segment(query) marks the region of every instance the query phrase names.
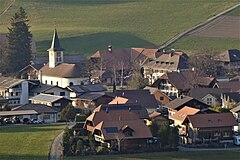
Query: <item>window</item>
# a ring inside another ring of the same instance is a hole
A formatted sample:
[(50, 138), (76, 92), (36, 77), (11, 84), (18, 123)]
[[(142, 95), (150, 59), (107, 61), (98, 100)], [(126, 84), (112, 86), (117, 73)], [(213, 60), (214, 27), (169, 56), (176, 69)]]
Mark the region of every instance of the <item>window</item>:
[(164, 99), (164, 97), (162, 96), (160, 96), (160, 101), (163, 101)]
[(51, 81), (51, 85), (53, 85), (53, 81)]
[(15, 95), (18, 96), (18, 92), (16, 92)]
[(62, 60), (61, 53), (59, 52), (57, 52), (56, 62), (62, 62)]
[(54, 106), (57, 107), (61, 106), (61, 103), (55, 103)]
[(56, 83), (57, 87), (58, 85), (58, 80)]
[(71, 82), (70, 81), (69, 86), (73, 86), (73, 82)]
[(207, 99), (206, 103), (209, 105), (213, 104), (212, 103), (212, 98), (207, 98), (206, 101)]
[(133, 136), (132, 132), (131, 131), (127, 131), (123, 133), (125, 134), (124, 135), (127, 137)]
[(45, 80), (45, 84), (47, 84), (47, 80)]
[(65, 96), (65, 92), (60, 92), (60, 96)]

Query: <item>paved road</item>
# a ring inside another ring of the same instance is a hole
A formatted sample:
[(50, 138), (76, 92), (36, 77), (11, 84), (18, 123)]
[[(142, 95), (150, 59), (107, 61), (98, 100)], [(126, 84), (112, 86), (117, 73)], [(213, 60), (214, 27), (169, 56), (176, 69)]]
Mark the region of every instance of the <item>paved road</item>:
[[(60, 160), (64, 159), (62, 157), (62, 139), (64, 131), (63, 131), (57, 136), (56, 136), (52, 144), (49, 156), (49, 160)], [(77, 123), (70, 123), (69, 122), (68, 127), (71, 128)]]

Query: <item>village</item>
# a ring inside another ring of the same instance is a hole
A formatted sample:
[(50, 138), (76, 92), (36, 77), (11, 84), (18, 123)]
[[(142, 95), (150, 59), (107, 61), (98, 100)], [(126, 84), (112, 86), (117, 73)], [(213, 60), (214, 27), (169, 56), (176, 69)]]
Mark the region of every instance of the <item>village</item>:
[[(89, 59), (79, 56), (65, 56), (59, 40), (56, 28), (53, 34), (52, 44), (48, 50), (49, 56), (34, 59), (30, 64), (19, 71), (18, 78), (0, 76), (1, 113), (0, 125), (31, 124), (40, 125), (38, 124), (57, 123), (63, 121), (75, 121), (78, 127), (74, 126), (72, 130), (66, 130), (74, 137), (91, 134), (95, 146), (91, 147), (91, 152), (84, 147), (85, 139), (80, 139), (82, 144), (81, 154), (88, 154), (93, 153), (96, 146), (103, 146), (102, 151), (106, 154), (113, 151), (124, 152), (143, 152), (151, 150), (168, 150), (175, 149), (179, 146), (200, 147), (226, 147), (240, 144), (239, 128), (240, 124), (240, 51), (236, 49), (230, 49), (218, 55), (213, 60), (217, 62), (219, 71), (230, 70), (236, 75), (232, 77), (222, 77), (218, 79), (202, 72), (197, 68), (189, 68), (188, 64), (189, 56), (182, 51), (171, 50), (167, 51), (150, 48), (132, 48), (116, 49), (109, 45), (105, 51), (97, 51)], [(132, 89), (127, 84), (127, 80), (134, 76), (142, 76), (141, 81), (134, 81), (133, 83), (139, 83), (142, 88)], [(63, 145), (63, 151), (65, 155), (71, 154), (71, 148)], [(86, 69), (91, 61), (91, 70)], [(68, 113), (70, 109), (75, 110), (73, 114)], [(62, 111), (67, 112), (63, 120)], [(163, 137), (165, 127), (168, 133)], [(140, 82), (145, 79), (147, 83)], [(134, 74), (139, 70), (139, 74)]]
[[(109, 35), (102, 34), (81, 40), (79, 39), (85, 36), (84, 26), (79, 37), (75, 36), (73, 31), (82, 27), (73, 28), (74, 20), (69, 29), (65, 23), (50, 17), (51, 29), (39, 27), (41, 32), (36, 32), (38, 20), (46, 17), (30, 16), (34, 22), (32, 31), (26, 10), (20, 6), (11, 19), (7, 33), (0, 31), (0, 149), (0, 159), (42, 159), (57, 160), (64, 159), (68, 160), (81, 159), (124, 159), (128, 158), (139, 159), (165, 159), (211, 159), (217, 156), (219, 160), (227, 158), (232, 159), (238, 157), (240, 149), (240, 48), (239, 43), (240, 30), (234, 24), (239, 24), (240, 3), (234, 2), (220, 11), (215, 12), (208, 18), (188, 26), (188, 29), (183, 30), (170, 38), (166, 38), (163, 43), (143, 43), (144, 39), (134, 45), (130, 42), (140, 40), (123, 37), (124, 44), (115, 32), (110, 34), (110, 40), (106, 40)], [(133, 3), (129, 2), (90, 2), (74, 1), (65, 6), (69, 2), (57, 1), (64, 6), (74, 7), (75, 2), (79, 7), (88, 6), (119, 6), (125, 7)], [(0, 1), (7, 8), (0, 8), (0, 17), (5, 15), (19, 3), (14, 1)], [(59, 9), (57, 4), (39, 1), (38, 4), (54, 6), (54, 11)], [(187, 38), (191, 49), (179, 46)], [(160, 37), (166, 34), (163, 29), (161, 33), (155, 33), (156, 27), (153, 32)], [(169, 4), (170, 2), (154, 2), (148, 4)], [(219, 46), (215, 48), (209, 43), (213, 40)], [(40, 37), (44, 36), (43, 40), (35, 40), (35, 34)], [(145, 8), (148, 1), (143, 4), (134, 1)], [(80, 45), (85, 49), (85, 53), (79, 50)], [(231, 22), (230, 29), (223, 29)], [(200, 40), (210, 44), (201, 45)], [(114, 39), (123, 44), (118, 46)], [(223, 37), (228, 39), (222, 43)], [(29, 4), (28, 9), (34, 10)], [(153, 12), (150, 7), (148, 7), (149, 11)], [(199, 2), (191, 2), (195, 5)], [(50, 38), (46, 39), (46, 33)], [(138, 30), (136, 26), (133, 31)]]

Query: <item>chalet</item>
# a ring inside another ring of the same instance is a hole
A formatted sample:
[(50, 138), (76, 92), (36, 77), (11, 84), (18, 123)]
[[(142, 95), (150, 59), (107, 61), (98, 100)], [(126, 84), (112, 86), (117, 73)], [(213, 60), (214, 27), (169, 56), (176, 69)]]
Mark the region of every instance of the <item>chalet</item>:
[(29, 89), (29, 82), (26, 80), (17, 79), (9, 77), (6, 77), (0, 76), (0, 96), (4, 97), (3, 98), (8, 100), (9, 107), (10, 106), (14, 106), (23, 104), (27, 104), (28, 103)]
[(214, 86), (214, 88), (228, 89), (232, 92), (236, 92), (240, 93), (240, 81), (238, 80), (233, 80), (231, 81), (227, 81), (217, 82)]
[(166, 73), (156, 80), (152, 85), (152, 87), (154, 87), (160, 89), (162, 92), (171, 97), (178, 97), (183, 94), (183, 95), (187, 95), (190, 89), (193, 88), (201, 87), (202, 88), (213, 88), (214, 84), (216, 83), (216, 79), (213, 77), (209, 77), (203, 74), (200, 74), (199, 71), (193, 70), (186, 70), (184, 71), (174, 72), (170, 72)]
[(94, 136), (95, 140), (101, 143), (107, 143), (108, 148), (114, 149), (119, 151), (134, 150), (144, 150), (147, 146), (147, 140), (152, 137), (150, 130), (145, 124), (143, 120), (139, 118), (136, 114), (130, 110), (103, 110), (99, 111), (96, 111), (89, 116), (86, 120), (85, 125), (86, 129)]
[(149, 84), (151, 84), (154, 82), (164, 74), (164, 73), (176, 71), (183, 70), (187, 69), (188, 67), (187, 63), (188, 57), (185, 53), (181, 52), (176, 52), (170, 51), (172, 52), (165, 52), (158, 57), (158, 58), (151, 61), (141, 66), (144, 68), (144, 77), (148, 79), (149, 80)]
[(75, 85), (79, 85), (83, 84), (88, 83), (88, 76), (86, 72), (85, 64), (74, 64), (64, 63), (63, 50), (64, 50), (60, 45), (60, 43), (58, 37), (57, 31), (55, 28), (51, 47), (48, 49), (49, 55), (49, 63), (45, 65), (40, 69), (39, 74), (39, 79), (41, 83), (52, 85), (56, 85), (64, 88), (68, 86)]
[(209, 105), (214, 107), (218, 107), (222, 105), (222, 101), (221, 97), (223, 93), (226, 93), (231, 91), (228, 89), (212, 88), (192, 88), (189, 92), (189, 96), (199, 100)]
[(12, 111), (22, 111), (33, 110), (37, 112), (37, 114), (33, 115), (29, 115), (29, 117), (23, 116), (19, 116), (17, 117), (21, 120), (24, 118), (22, 117), (27, 118), (31, 120), (32, 119), (36, 119), (41, 122), (44, 121), (44, 123), (52, 123), (57, 122), (57, 111), (50, 107), (46, 105), (42, 104), (26, 104), (12, 109)]
[(126, 98), (134, 102), (139, 104), (144, 107), (150, 112), (154, 111), (159, 108), (159, 105), (154, 96), (147, 90), (116, 90), (115, 92), (115, 96), (120, 97)]
[(237, 74), (240, 70), (240, 51), (237, 49), (230, 49), (220, 54), (215, 57), (215, 61), (217, 61), (221, 68), (228, 70), (231, 70), (236, 72)]
[(232, 113), (213, 113), (211, 114), (202, 114), (188, 115), (185, 119), (182, 124), (186, 126), (186, 130), (185, 134), (186, 138), (186, 143), (195, 144), (209, 143), (213, 142), (220, 143), (229, 142), (233, 142), (233, 127), (238, 125)]
[(236, 126), (234, 130), (235, 131), (240, 132), (240, 104), (234, 108), (230, 110), (236, 119), (236, 120), (238, 124), (237, 128)]
[(162, 113), (155, 111), (153, 112), (150, 114), (149, 113), (149, 117), (151, 121), (155, 121), (158, 126), (168, 126), (169, 124), (169, 120), (167, 115), (163, 115)]
[(149, 92), (153, 95), (154, 95), (155, 98), (161, 106), (163, 106), (170, 102), (172, 99), (160, 90), (156, 88), (152, 87), (148, 87), (148, 86), (143, 89), (145, 90), (149, 90)]
[(210, 112), (210, 110), (208, 109), (210, 106), (198, 100), (191, 97), (185, 96), (180, 96), (179, 98), (175, 99), (169, 103), (165, 105), (167, 106), (164, 106), (168, 109), (169, 117), (173, 116), (175, 113), (181, 109), (186, 106), (194, 108), (199, 109), (203, 112)]
[(128, 103), (124, 104), (109, 104), (99, 105), (96, 109), (95, 107), (94, 112), (103, 111), (126, 111), (124, 110), (128, 111), (133, 112), (137, 115), (139, 119), (149, 119), (149, 116), (147, 110), (142, 106), (136, 103)]

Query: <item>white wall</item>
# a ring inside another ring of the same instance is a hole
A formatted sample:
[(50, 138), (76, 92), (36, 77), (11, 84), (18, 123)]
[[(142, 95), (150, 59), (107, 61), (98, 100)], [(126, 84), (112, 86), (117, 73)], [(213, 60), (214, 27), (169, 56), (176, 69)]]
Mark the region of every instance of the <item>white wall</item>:
[[(47, 84), (51, 85), (57, 85), (57, 81), (58, 82), (58, 86), (60, 86), (60, 87), (64, 88), (68, 86), (69, 86), (70, 82), (72, 82), (74, 86), (75, 85), (81, 85), (82, 81), (84, 84), (88, 82), (88, 77), (82, 78), (66, 78), (56, 77), (44, 76), (43, 74), (42, 79), (42, 83), (46, 84), (45, 82), (47, 81)], [(52, 80), (52, 84), (51, 83)]]
[(21, 94), (20, 100), (20, 104), (28, 104), (29, 92), (28, 81), (23, 81), (21, 84), (22, 91)]

